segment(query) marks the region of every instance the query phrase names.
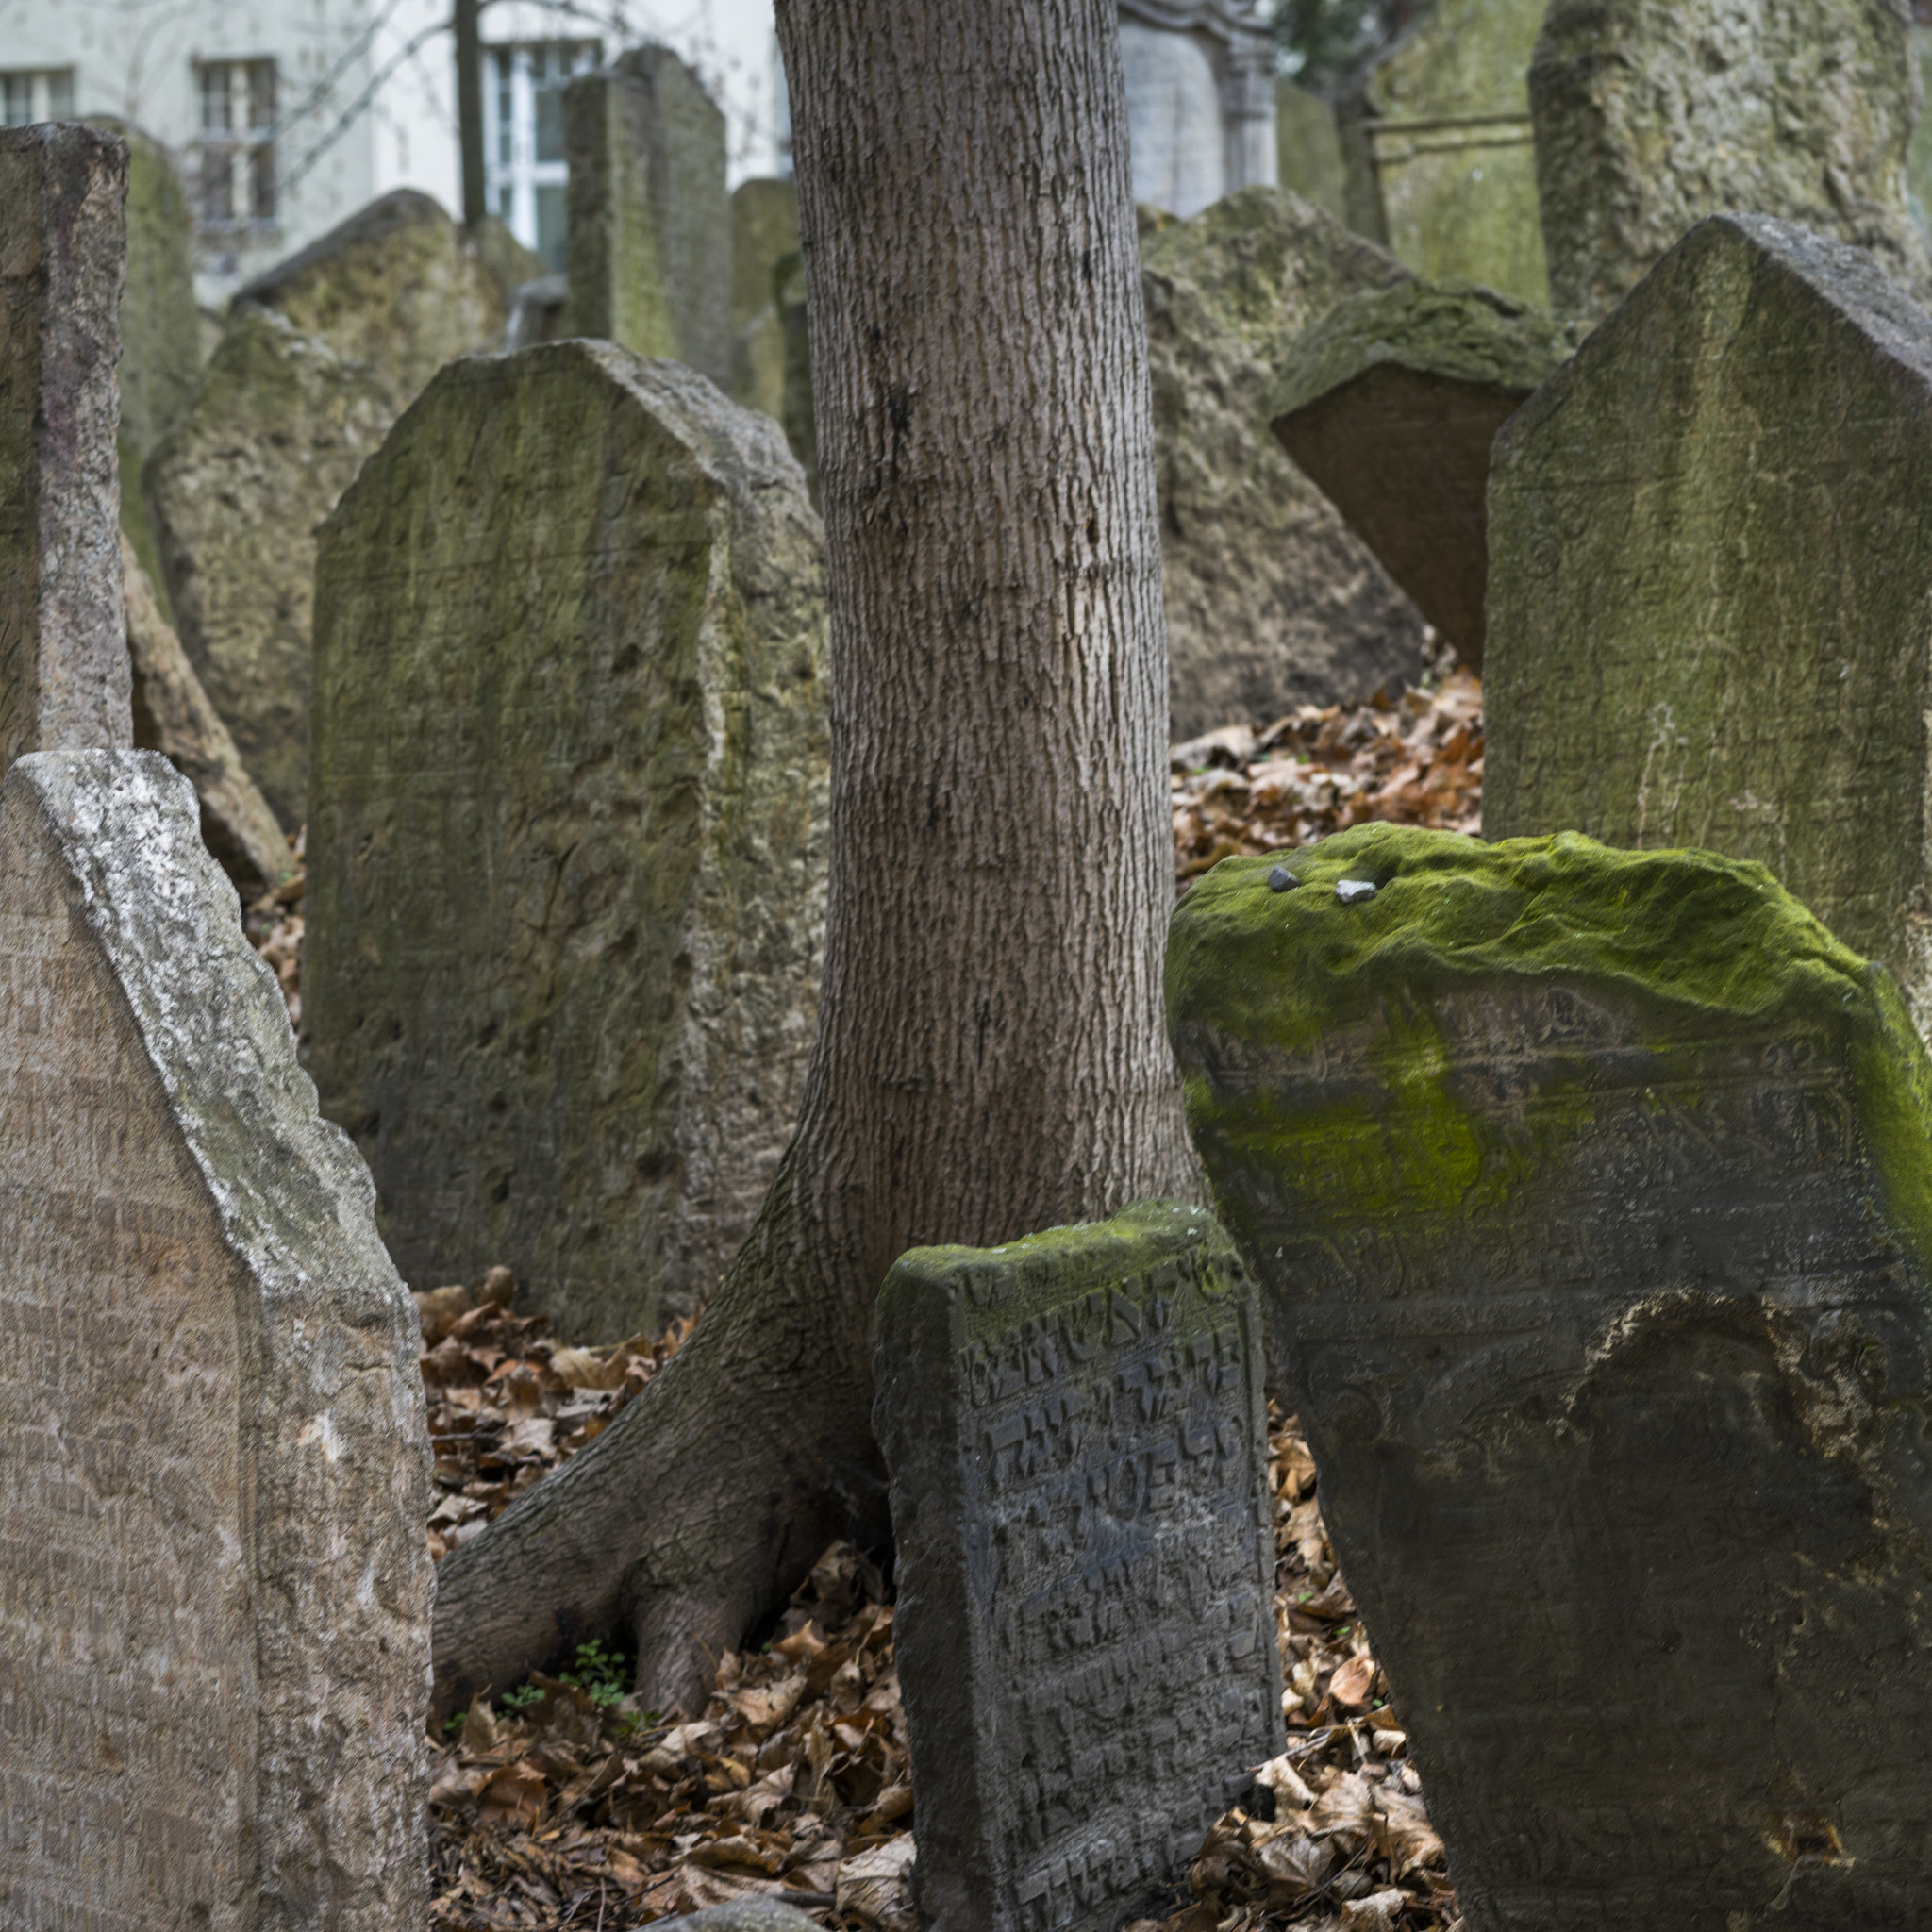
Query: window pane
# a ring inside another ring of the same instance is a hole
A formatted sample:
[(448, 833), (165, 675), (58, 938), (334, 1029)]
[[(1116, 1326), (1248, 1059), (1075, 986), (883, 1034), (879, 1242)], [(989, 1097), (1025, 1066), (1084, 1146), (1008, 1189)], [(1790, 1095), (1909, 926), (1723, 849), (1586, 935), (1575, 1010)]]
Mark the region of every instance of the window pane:
[(536, 158), (540, 161), (555, 161), (565, 159), (562, 90), (560, 82), (554, 81), (538, 89), (535, 93), (536, 124)]
[(275, 114), (275, 67), (273, 60), (260, 60), (249, 63), (248, 75), (250, 98), (249, 108), (249, 125), (256, 129), (266, 129), (273, 125)]
[(57, 121), (73, 118), (74, 109), (74, 75), (72, 70), (58, 70), (47, 75), (48, 104), (48, 119)]
[(201, 69), (201, 125), (204, 132), (225, 132), (230, 129), (229, 69), (226, 63), (210, 63)]
[(200, 173), (201, 217), (204, 223), (217, 225), (231, 222), (233, 218), (233, 176), (231, 153), (225, 147), (206, 153), (202, 158)]
[(558, 185), (538, 185), (535, 192), (538, 234), (535, 249), (554, 274), (566, 273), (567, 238), (566, 188)]
[(0, 115), (7, 125), (26, 125), (31, 118), (31, 75), (18, 74), (0, 75)]
[(273, 144), (263, 143), (253, 149), (250, 156), (251, 193), (251, 213), (256, 220), (269, 220), (275, 217), (276, 210), (276, 193)]

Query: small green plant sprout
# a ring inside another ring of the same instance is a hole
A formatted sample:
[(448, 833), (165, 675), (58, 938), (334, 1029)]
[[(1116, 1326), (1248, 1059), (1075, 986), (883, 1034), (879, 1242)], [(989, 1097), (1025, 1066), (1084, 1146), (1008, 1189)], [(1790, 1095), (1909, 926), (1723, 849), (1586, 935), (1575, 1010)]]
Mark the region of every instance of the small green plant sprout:
[(502, 1709), (514, 1716), (540, 1701), (545, 1693), (538, 1686), (527, 1682), (505, 1693), (499, 1701)]
[(446, 1720), (442, 1727), (445, 1737), (459, 1738), (467, 1717), (467, 1712), (459, 1712)]
[(608, 1709), (622, 1703), (626, 1693), (625, 1678), (625, 1659), (619, 1652), (606, 1648), (599, 1641), (593, 1640), (579, 1646), (572, 1669), (559, 1676), (559, 1682), (572, 1688), (582, 1690), (599, 1709)]

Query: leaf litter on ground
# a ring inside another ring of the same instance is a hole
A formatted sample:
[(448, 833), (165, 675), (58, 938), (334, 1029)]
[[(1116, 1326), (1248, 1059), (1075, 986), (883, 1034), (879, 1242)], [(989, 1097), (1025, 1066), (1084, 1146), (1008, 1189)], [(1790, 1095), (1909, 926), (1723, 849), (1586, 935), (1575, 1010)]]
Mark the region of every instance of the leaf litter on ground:
[[(917, 1932), (908, 1888), (914, 1797), (891, 1641), (892, 1603), (877, 1570), (850, 1544), (835, 1543), (819, 1559), (767, 1644), (722, 1657), (702, 1712), (641, 1710), (628, 1689), (627, 1660), (592, 1642), (558, 1677), (537, 1674), (492, 1705), (481, 1699), (433, 1745), (431, 1924), (456, 1932), (559, 1932), (567, 1926), (624, 1929), (750, 1895), (773, 1894), (840, 1932)], [(1209, 1828), (1164, 1915), (1132, 1922), (1129, 1932), (1461, 1932), (1453, 1890), (1401, 1724), (1327, 1541), (1310, 1456), (1295, 1419), (1271, 1407), (1269, 1430), (1276, 1535), (1276, 1603), (1289, 1748), (1256, 1773), (1251, 1795)], [(1480, 683), (1453, 665), (1420, 687), (1352, 706), (1303, 707), (1261, 728), (1235, 724), (1173, 748), (1171, 780), (1178, 891), (1225, 856), (1291, 849), (1371, 819), (1476, 833), (1484, 751)], [(695, 1323), (599, 1347), (563, 1343), (543, 1317), (516, 1315), (510, 1271), (497, 1267), (474, 1287), (448, 1286), (417, 1295), (436, 1474), (428, 1545), (438, 1561), (603, 1430), (661, 1370)], [(293, 875), (246, 910), (245, 925), (300, 1024), (303, 851), (296, 835)]]

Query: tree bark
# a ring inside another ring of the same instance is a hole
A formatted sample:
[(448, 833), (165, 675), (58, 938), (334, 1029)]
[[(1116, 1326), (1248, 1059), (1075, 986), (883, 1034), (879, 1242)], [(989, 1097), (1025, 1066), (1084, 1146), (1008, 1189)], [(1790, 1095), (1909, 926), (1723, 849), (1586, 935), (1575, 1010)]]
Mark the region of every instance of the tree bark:
[(1165, 774), (1167, 675), (1144, 326), (1114, 0), (960, 0), (941, 8), (891, 0), (778, 0), (779, 30), (791, 86), (829, 572), (832, 777), (828, 925), (820, 1026), (796, 1135), (753, 1234), (684, 1350), (608, 1431), (442, 1564), (435, 1626), (440, 1713), (554, 1660), (586, 1637), (628, 1629), (646, 1701), (697, 1709), (712, 1661), (781, 1601), (834, 1534), (884, 1534), (883, 1474), (871, 1427), (871, 1306), (891, 1261), (915, 1243), (992, 1243), (1191, 1187), (1192, 1167), (1160, 1017), (1160, 953), (1174, 874)]

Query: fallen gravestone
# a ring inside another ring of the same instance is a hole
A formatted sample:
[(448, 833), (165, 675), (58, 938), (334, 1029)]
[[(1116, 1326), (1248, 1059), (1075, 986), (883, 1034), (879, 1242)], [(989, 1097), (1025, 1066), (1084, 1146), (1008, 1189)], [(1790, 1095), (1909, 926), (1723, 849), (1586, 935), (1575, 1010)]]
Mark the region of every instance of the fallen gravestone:
[(242, 938), (233, 890), (203, 848), (190, 786), (154, 753), (44, 753), (16, 761), (0, 788), (0, 1324), (10, 1339), (0, 1471), (0, 1732), (8, 1741), (0, 1848), (0, 1919), (12, 1927), (332, 1927), (338, 1932), (414, 1932), (426, 1919), (425, 1744), (432, 1577), (423, 1532), (429, 1474), (414, 1309), (375, 1234), (367, 1174), (341, 1132), (318, 1118), (275, 981)]
[(1323, 1514), (1424, 1782), (1471, 1932), (1729, 1932), (1788, 1924), (1831, 1932), (1923, 1922), (1931, 1699), (1923, 1667), (1932, 1524), (1918, 1418), (1932, 1369), (1932, 1070), (1891, 977), (1841, 945), (1760, 867), (1703, 852), (1623, 853), (1573, 835), (1485, 846), (1457, 835), (1364, 824), (1290, 858), (1299, 889), (1271, 891), (1268, 858), (1224, 861), (1179, 903), (1170, 930), (1167, 1010), (1195, 1141), (1227, 1225), (1263, 1277), (1282, 1401), (1298, 1411), (1320, 1467)]
[(1220, 1227), (1199, 1208), (1145, 1202), (1103, 1224), (1050, 1231), (994, 1249), (914, 1249), (890, 1272), (877, 1305), (874, 1424), (890, 1468), (898, 1572), (894, 1636), (916, 1786), (914, 1897), (935, 1932), (1051, 1932), (1120, 1924), (1174, 1883), (1209, 1825), (1283, 1747), (1260, 1319), (1255, 1286)]
[(666, 46), (646, 46), (572, 82), (564, 96), (565, 142), (569, 160), (568, 334), (613, 341), (642, 355), (673, 357), (726, 387), (734, 381), (733, 208), (728, 195), (725, 120), (695, 72)]
[(273, 813), (242, 765), (231, 736), (207, 697), (175, 636), (161, 614), (152, 588), (124, 531), (122, 552), (132, 691), (133, 744), (138, 748), (158, 751), (192, 782), (199, 803), (203, 841), (248, 904), (276, 886), (293, 869), (291, 855)]
[(1908, 206), (1906, 165), (1922, 98), (1909, 42), (1911, 12), (1896, 0), (1551, 0), (1529, 72), (1542, 231), (1548, 257), (1552, 305), (1560, 315), (1607, 316), (1700, 217), (1725, 210), (1775, 215), (1870, 250), (1923, 301), (1932, 291), (1932, 255)]
[(1296, 335), (1345, 295), (1407, 281), (1407, 272), (1381, 251), (1291, 194), (1252, 187), (1187, 222), (1144, 226), (1141, 244), (1162, 537), (1164, 599), (1169, 635), (1172, 738), (1183, 741), (1236, 719), (1265, 723), (1303, 702), (1330, 705), (1412, 681), (1423, 670), (1424, 621), (1320, 491), (1287, 459), (1266, 429), (1265, 408), (1274, 363)]
[(1269, 409), (1275, 437), (1473, 671), (1482, 670), (1487, 565), (1485, 506), (1491, 443), (1500, 425), (1573, 352), (1572, 333), (1545, 315), (1473, 283), (1415, 281), (1346, 297), (1294, 343), (1281, 368)]
[(1721, 216), (1701, 223), (1498, 435), (1490, 496), (1484, 830), (1491, 838), (1574, 828), (1620, 846), (1707, 846), (1763, 862), (1847, 941), (1898, 973), (1924, 1023), (1932, 980), (1924, 902), (1928, 752), (1924, 720), (1932, 654), (1932, 321), (1858, 249), (1764, 217)]
[(782, 420), (788, 348), (774, 274), (781, 260), (799, 254), (797, 191), (791, 179), (747, 179), (731, 195), (734, 344), (732, 392), (735, 401)]
[(1526, 73), (1548, 0), (1426, 0), (1402, 36), (1352, 82), (1339, 107), (1345, 151), (1349, 157), (1351, 225), (1382, 241), (1408, 268), (1435, 279), (1474, 279), (1527, 304), (1548, 301)]
[(163, 441), (144, 472), (173, 612), (183, 646), (268, 802), (289, 828), (308, 816), (308, 708), (316, 531), (363, 461), (434, 372), (449, 359), (496, 342), (508, 320), (509, 296), (492, 264), (498, 253), (465, 234), (429, 197), (402, 190), (380, 200), (241, 292), (189, 415)]
[(315, 648), (314, 783), (305, 913), (305, 1025), (325, 1110), (355, 1135), (375, 1171), (385, 1234), (406, 1276), (425, 1284), (472, 1277), (499, 1260), (534, 1287), (533, 1307), (582, 1338), (629, 1335), (705, 1299), (748, 1231), (791, 1130), (813, 1029), (823, 919), (827, 767), (823, 533), (776, 425), (740, 409), (690, 370), (574, 340), (450, 365), (366, 465), (322, 534)]
[(0, 770), (30, 750), (127, 745), (130, 731), (127, 661), (119, 562), (116, 363), (125, 251), (126, 144), (117, 137), (70, 123), (0, 129)]

